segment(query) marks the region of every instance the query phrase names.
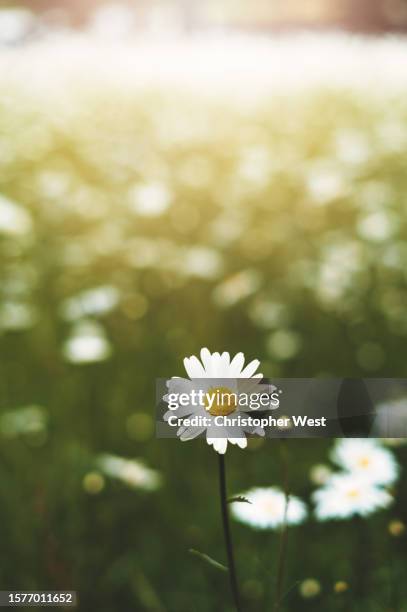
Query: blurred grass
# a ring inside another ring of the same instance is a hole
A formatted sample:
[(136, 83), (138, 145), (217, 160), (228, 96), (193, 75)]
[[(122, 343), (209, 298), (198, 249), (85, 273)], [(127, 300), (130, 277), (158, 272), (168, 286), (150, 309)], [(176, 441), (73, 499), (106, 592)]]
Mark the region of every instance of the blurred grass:
[[(0, 572), (2, 589), (77, 589), (81, 609), (198, 612), (231, 609), (226, 579), (187, 554), (192, 547), (225, 562), (217, 496), (216, 457), (202, 441), (184, 445), (175, 440), (154, 440), (154, 378), (182, 374), (182, 357), (199, 352), (201, 346), (259, 357), (266, 376), (406, 376), (405, 347), (407, 320), (405, 305), (406, 275), (407, 97), (330, 86), (312, 89), (300, 97), (281, 92), (247, 107), (186, 92), (105, 88), (99, 83), (68, 88), (46, 104), (44, 92), (4, 79), (0, 104), (0, 191), (26, 219), (4, 229), (0, 205), (0, 315), (1, 339), (0, 407), (4, 412), (34, 404), (44, 407), (49, 420), (43, 432), (21, 433), (1, 439), (0, 538), (3, 555)], [(404, 482), (399, 483), (396, 507), (362, 524), (370, 544), (369, 595), (359, 594), (354, 557), (365, 552), (358, 545), (358, 527), (349, 522), (317, 524), (312, 520), (290, 532), (287, 588), (309, 576), (322, 582), (321, 594), (310, 600), (301, 598), (295, 586), (286, 598), (286, 610), (401, 610), (407, 606), (404, 539), (390, 541), (386, 529), (391, 515), (407, 521)], [(84, 315), (67, 316), (66, 300), (94, 287), (116, 287), (119, 302), (104, 312), (87, 312), (86, 318), (97, 320), (112, 349), (111, 358), (90, 364), (68, 363), (62, 348)], [(259, 534), (234, 524), (239, 573), (248, 610), (265, 610), (263, 585), (274, 579), (278, 534)], [(106, 452), (143, 459), (164, 476), (163, 489), (149, 494), (110, 480), (93, 496), (83, 485), (84, 476), (95, 469), (96, 456)], [(277, 442), (270, 441), (248, 452), (228, 451), (231, 494), (255, 485), (281, 484)], [(328, 441), (289, 440), (292, 492), (307, 499), (310, 493), (309, 468), (327, 460)], [(333, 594), (333, 583), (344, 579), (351, 585), (347, 594)], [(404, 465), (406, 449), (396, 451)]]

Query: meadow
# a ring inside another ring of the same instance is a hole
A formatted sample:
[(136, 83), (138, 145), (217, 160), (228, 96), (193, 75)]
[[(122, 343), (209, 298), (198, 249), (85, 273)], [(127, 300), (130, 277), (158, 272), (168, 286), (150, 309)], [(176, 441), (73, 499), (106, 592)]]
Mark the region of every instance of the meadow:
[[(266, 41), (202, 42), (168, 51), (165, 45), (103, 45), (75, 36), (4, 51), (0, 60), (0, 528), (2, 589), (78, 590), (80, 611), (197, 612), (233, 611), (227, 576), (190, 548), (226, 564), (219, 508), (216, 453), (202, 439), (189, 442), (155, 438), (155, 378), (184, 375), (183, 357), (198, 355), (202, 347), (261, 360), (261, 371), (268, 377), (406, 377), (407, 195), (407, 76), (404, 39), (354, 39), (344, 35), (302, 36)], [(256, 487), (284, 487), (282, 473), (288, 464), (290, 492), (306, 505), (306, 518), (289, 529), (282, 611), (401, 612), (407, 608), (406, 555), (407, 492), (404, 468), (407, 458), (403, 439), (376, 443), (397, 466), (397, 476), (379, 484), (390, 498), (385, 508), (324, 521), (315, 514), (315, 491), (325, 485), (330, 473), (347, 467), (332, 460), (333, 440), (255, 440), (246, 449), (228, 448), (225, 459), (231, 496)], [(279, 528), (255, 529), (244, 520), (232, 522), (239, 584), (246, 612), (272, 610), (278, 562)]]

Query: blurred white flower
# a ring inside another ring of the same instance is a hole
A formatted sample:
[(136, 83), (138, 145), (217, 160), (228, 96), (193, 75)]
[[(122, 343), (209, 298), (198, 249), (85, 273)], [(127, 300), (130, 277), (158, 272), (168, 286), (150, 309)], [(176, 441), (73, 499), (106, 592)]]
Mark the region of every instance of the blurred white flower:
[(332, 475), (332, 470), (327, 465), (321, 464), (315, 464), (311, 469), (309, 475), (311, 480), (314, 484), (321, 485), (326, 484)]
[(391, 238), (398, 226), (397, 219), (389, 213), (384, 211), (375, 211), (361, 218), (357, 225), (357, 231), (361, 237), (374, 242), (382, 242)]
[(43, 407), (35, 405), (30, 405), (8, 411), (0, 416), (0, 431), (2, 435), (8, 438), (12, 438), (20, 434), (36, 434), (45, 432), (47, 425), (47, 415), (45, 410)]
[(332, 201), (347, 194), (349, 188), (343, 173), (339, 167), (335, 164), (326, 162), (326, 163), (315, 164), (310, 169), (306, 178), (307, 187), (311, 197), (316, 205), (323, 205), (328, 204)]
[(214, 249), (201, 246), (196, 246), (181, 250), (180, 254), (180, 259), (174, 267), (177, 270), (189, 276), (193, 276), (210, 279), (218, 276), (222, 270), (223, 264), (221, 255)]
[(234, 207), (233, 209), (224, 211), (216, 217), (210, 227), (210, 233), (214, 241), (218, 246), (223, 248), (233, 242), (237, 241), (243, 234), (247, 225), (247, 221), (248, 213), (246, 209)]
[(335, 144), (336, 156), (343, 162), (353, 165), (361, 165), (365, 163), (369, 160), (371, 150), (371, 146), (364, 134), (355, 130), (342, 130), (337, 133), (335, 140)]
[(148, 467), (141, 461), (137, 459), (127, 459), (117, 456), (109, 454), (103, 454), (97, 458), (97, 466), (104, 474), (122, 481), (131, 488), (139, 489), (149, 491), (153, 491), (157, 489), (161, 486), (162, 478), (159, 472)]
[(0, 12), (0, 44), (14, 45), (22, 41), (34, 31), (37, 25), (35, 17), (30, 11), (22, 8), (2, 8)]
[(241, 271), (226, 279), (214, 289), (213, 296), (214, 301), (217, 305), (225, 308), (233, 305), (249, 296), (257, 291), (261, 283), (261, 277), (258, 271), (253, 269), (247, 269)]
[(171, 192), (165, 184), (158, 182), (151, 182), (135, 186), (130, 192), (130, 205), (132, 210), (141, 216), (154, 217), (161, 215), (167, 210), (172, 202), (173, 196)]
[(106, 285), (86, 290), (74, 296), (63, 301), (61, 308), (62, 316), (67, 320), (75, 320), (90, 315), (100, 315), (108, 312), (115, 308), (119, 300), (119, 292), (115, 286)]
[(0, 194), (0, 233), (9, 234), (15, 236), (28, 234), (32, 229), (32, 222), (29, 213), (20, 205)]
[(297, 525), (303, 522), (307, 515), (306, 505), (298, 498), (293, 496), (289, 496), (287, 509), (286, 507), (287, 503), (286, 496), (283, 491), (273, 487), (267, 488), (253, 488), (240, 495), (246, 499), (251, 503), (241, 502), (232, 503), (231, 512), (236, 519), (257, 529), (274, 529), (283, 525), (285, 519), (287, 525)]
[(355, 241), (343, 240), (339, 241), (335, 240), (327, 246), (323, 248), (321, 261), (317, 277), (317, 294), (323, 302), (334, 303), (356, 284), (360, 285), (361, 281), (361, 274), (366, 267), (365, 262), (364, 253), (362, 245)]
[(260, 187), (264, 186), (269, 180), (275, 170), (275, 159), (272, 155), (271, 150), (265, 146), (256, 146), (248, 148), (242, 152), (238, 170), (239, 180), (244, 179)]
[(333, 460), (345, 470), (358, 477), (372, 484), (379, 485), (390, 485), (394, 483), (398, 476), (399, 470), (397, 463), (391, 451), (380, 446), (378, 442), (374, 439), (354, 438), (338, 440), (331, 454)]
[(310, 599), (318, 596), (321, 592), (321, 585), (319, 581), (315, 579), (311, 578), (307, 578), (300, 583), (299, 587), (299, 591), (301, 596), (306, 599)]
[[(190, 393), (193, 389), (197, 392), (197, 379), (202, 379), (201, 389), (206, 393), (216, 395), (217, 392), (224, 393), (237, 393), (237, 379), (253, 379), (252, 383), (246, 380), (241, 383), (247, 388), (247, 393), (254, 392), (264, 375), (256, 372), (260, 364), (257, 359), (244, 366), (244, 353), (237, 353), (232, 360), (228, 352), (218, 353), (211, 353), (206, 347), (200, 351), (201, 362), (195, 355), (184, 359), (184, 365), (187, 373), (191, 380), (174, 377), (167, 381), (168, 392), (163, 399), (168, 403), (170, 394)], [(245, 412), (232, 402), (227, 404), (214, 402), (209, 412), (206, 406), (191, 403), (166, 412), (163, 417), (166, 422), (171, 415), (180, 418), (197, 416), (206, 418), (209, 422), (207, 426), (201, 426), (183, 425), (178, 429), (177, 434), (181, 441), (187, 441), (206, 433), (206, 440), (208, 444), (213, 446), (214, 450), (221, 454), (226, 452), (228, 442), (235, 444), (242, 448), (246, 448), (247, 444), (246, 433), (265, 435), (264, 429), (260, 427), (248, 426), (222, 426), (215, 423), (215, 417), (220, 416), (227, 416), (233, 413), (233, 417), (248, 416)], [(222, 387), (214, 387), (214, 379), (221, 379)], [(268, 390), (276, 388), (268, 385)]]
[(73, 189), (73, 179), (68, 170), (55, 170), (46, 168), (39, 171), (36, 178), (37, 188), (41, 198), (45, 198), (51, 200), (55, 203), (55, 208), (59, 204), (65, 205), (69, 200), (68, 196)]
[(38, 318), (35, 309), (30, 304), (14, 301), (7, 301), (0, 305), (0, 330), (17, 331), (27, 329), (33, 326)]
[(286, 323), (289, 318), (290, 313), (287, 305), (278, 302), (274, 302), (262, 299), (256, 299), (256, 301), (250, 306), (249, 315), (251, 319), (256, 326), (267, 328), (279, 327)]
[(354, 473), (345, 473), (333, 475), (326, 484), (326, 485), (314, 492), (313, 499), (316, 505), (315, 512), (317, 518), (321, 520), (338, 519), (345, 519), (356, 515), (363, 516), (367, 516), (378, 510), (386, 508), (393, 502), (393, 498), (386, 490), (373, 484), (364, 478)]
[(274, 358), (281, 361), (291, 359), (300, 351), (302, 344), (301, 336), (297, 332), (287, 329), (279, 329), (270, 335), (267, 341), (267, 350)]
[(95, 322), (89, 321), (82, 321), (75, 325), (71, 337), (65, 343), (63, 347), (64, 358), (73, 363), (88, 363), (102, 361), (108, 358), (111, 354), (112, 348), (105, 335), (104, 329), (100, 325)]

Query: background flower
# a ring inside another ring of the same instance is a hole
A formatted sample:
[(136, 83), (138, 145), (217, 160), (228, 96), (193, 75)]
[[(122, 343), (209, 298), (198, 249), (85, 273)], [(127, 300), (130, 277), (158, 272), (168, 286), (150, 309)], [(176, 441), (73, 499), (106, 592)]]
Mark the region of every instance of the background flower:
[(238, 520), (254, 528), (261, 529), (275, 529), (281, 526), (285, 520), (287, 525), (297, 525), (301, 523), (305, 520), (307, 513), (305, 504), (298, 498), (294, 496), (289, 496), (287, 511), (286, 506), (287, 502), (285, 494), (279, 489), (274, 487), (266, 488), (253, 488), (240, 495), (251, 503), (241, 502), (232, 503), (232, 515)]
[(345, 470), (353, 474), (359, 478), (363, 478), (372, 484), (381, 485), (390, 485), (394, 483), (398, 476), (399, 472), (399, 468), (392, 452), (380, 445), (379, 441), (372, 439), (353, 438), (349, 439), (338, 440), (331, 454), (332, 460)]
[(146, 466), (144, 462), (136, 459), (126, 459), (118, 456), (107, 454), (103, 454), (98, 457), (96, 462), (101, 472), (110, 477), (120, 480), (132, 488), (149, 491), (153, 491), (157, 489), (161, 486), (162, 478), (159, 472)]
[(346, 519), (356, 515), (365, 517), (379, 510), (387, 508), (392, 504), (393, 498), (391, 494), (385, 490), (376, 486), (365, 479), (354, 474), (343, 473), (332, 476), (326, 485), (314, 492), (313, 499), (316, 505), (315, 512), (317, 518), (321, 520), (338, 519)]

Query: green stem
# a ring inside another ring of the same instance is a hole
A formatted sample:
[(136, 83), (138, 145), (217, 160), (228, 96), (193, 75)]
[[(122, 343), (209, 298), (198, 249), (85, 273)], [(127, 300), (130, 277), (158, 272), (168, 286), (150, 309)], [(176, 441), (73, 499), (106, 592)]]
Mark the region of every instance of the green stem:
[(288, 532), (287, 525), (287, 515), (289, 499), (289, 484), (288, 461), (288, 455), (286, 445), (286, 440), (282, 439), (280, 441), (281, 456), (283, 477), (283, 485), (285, 496), (285, 507), (283, 520), (281, 530), (279, 547), (275, 597), (274, 612), (279, 612), (281, 602), (283, 595), (284, 576), (287, 547)]
[(225, 460), (224, 455), (219, 454), (219, 489), (221, 506), (221, 510), (225, 543), (228, 561), (228, 565), (231, 590), (235, 606), (237, 612), (242, 612), (243, 610), (241, 606), (234, 557), (233, 545), (231, 535), (227, 499)]

